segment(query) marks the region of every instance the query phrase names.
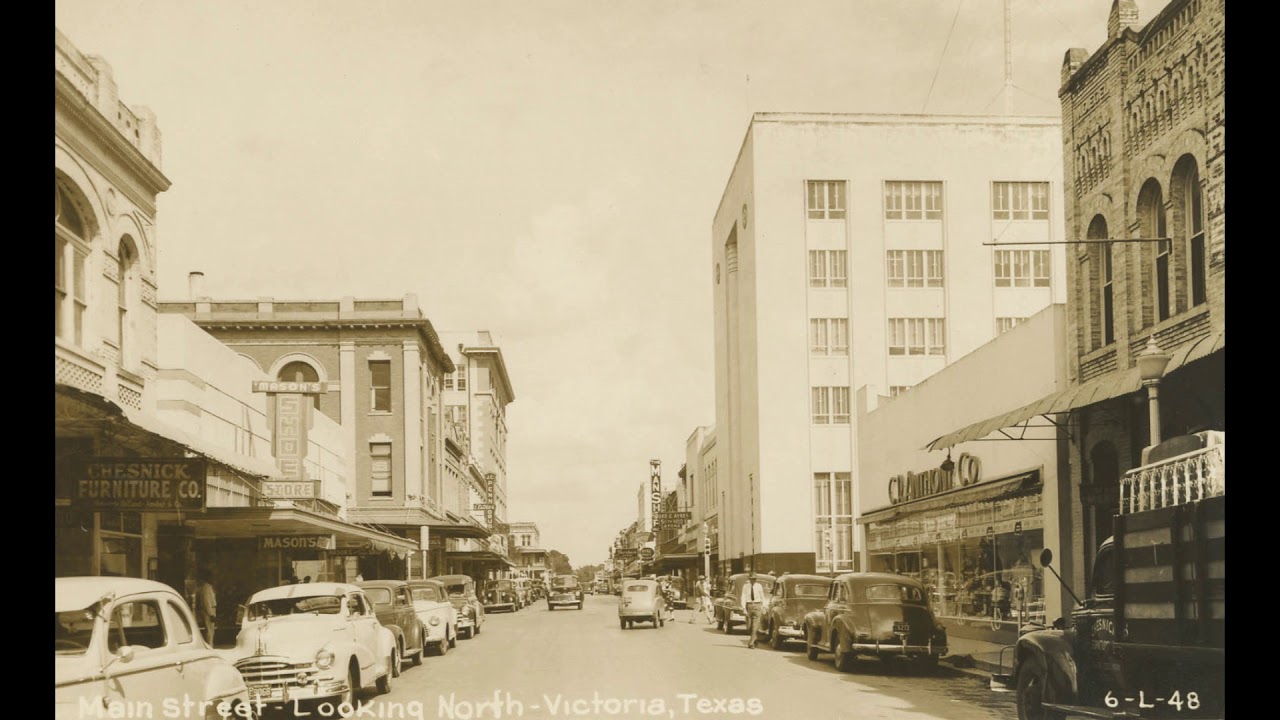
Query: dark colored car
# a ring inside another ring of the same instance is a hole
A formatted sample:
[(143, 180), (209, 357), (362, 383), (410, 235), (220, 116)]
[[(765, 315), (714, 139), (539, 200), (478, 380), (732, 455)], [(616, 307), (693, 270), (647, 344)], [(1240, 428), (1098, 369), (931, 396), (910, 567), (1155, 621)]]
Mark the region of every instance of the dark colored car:
[(900, 660), (908, 661), (923, 674), (933, 673), (940, 657), (948, 653), (946, 628), (937, 622), (929, 605), (924, 587), (919, 581), (900, 575), (884, 573), (849, 573), (837, 577), (831, 584), (825, 606), (806, 615), (803, 626), (809, 660), (816, 660), (820, 652), (832, 652), (837, 670), (847, 672), (852, 671), (854, 659), (859, 655), (878, 658), (887, 664)]
[(373, 603), (379, 622), (393, 633), (396, 639), (399, 653), (392, 669), (393, 678), (399, 676), (401, 659), (410, 659), (414, 666), (421, 664), (425, 647), (425, 632), (414, 606), (410, 589), (405, 581), (395, 580), (376, 580), (356, 583)]
[(787, 640), (804, 640), (803, 627), (806, 614), (823, 608), (827, 601), (832, 579), (824, 576), (800, 574), (782, 575), (773, 586), (767, 611), (760, 625), (760, 632), (774, 649), (781, 649)]
[[(749, 573), (738, 573), (728, 577), (720, 594), (714, 601), (714, 613), (717, 628), (727, 633), (731, 632), (734, 624), (746, 624), (746, 618), (742, 613), (741, 592), (749, 576)], [(757, 573), (756, 580), (762, 587), (767, 597), (776, 581), (774, 577)]]
[(514, 612), (520, 607), (520, 603), (515, 586), (511, 581), (505, 580), (490, 580), (486, 584), (483, 596), (484, 609), (488, 612), (502, 609)]
[(579, 611), (583, 608), (584, 594), (579, 579), (574, 575), (560, 575), (554, 577), (551, 582), (551, 588), (548, 595), (548, 609), (553, 610), (558, 606), (575, 606)]

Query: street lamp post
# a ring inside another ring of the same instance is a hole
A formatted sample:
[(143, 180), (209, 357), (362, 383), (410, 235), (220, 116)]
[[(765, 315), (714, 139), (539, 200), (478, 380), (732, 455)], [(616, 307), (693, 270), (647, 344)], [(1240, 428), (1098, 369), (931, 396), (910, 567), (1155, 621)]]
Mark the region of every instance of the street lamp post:
[(1154, 446), (1161, 442), (1159, 403), (1159, 385), (1172, 356), (1163, 352), (1152, 337), (1142, 352), (1136, 356), (1136, 361), (1143, 386), (1147, 388), (1149, 412), (1149, 445)]

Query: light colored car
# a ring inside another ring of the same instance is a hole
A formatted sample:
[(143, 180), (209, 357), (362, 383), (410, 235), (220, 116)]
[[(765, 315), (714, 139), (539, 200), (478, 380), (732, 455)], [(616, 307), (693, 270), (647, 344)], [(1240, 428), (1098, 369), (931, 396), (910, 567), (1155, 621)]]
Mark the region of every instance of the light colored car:
[(195, 703), (212, 701), (203, 717), (252, 717), (252, 707), (244, 681), (232, 663), (210, 648), (201, 636), (191, 610), (182, 597), (167, 585), (142, 579), (107, 577), (55, 578), (55, 718), (113, 717), (113, 708), (124, 712), (150, 704), (158, 718), (170, 707), (179, 712), (184, 695)]
[(626, 580), (622, 587), (618, 608), (620, 627), (626, 629), (637, 622), (652, 622), (654, 627), (663, 627), (664, 621), (665, 603), (657, 581), (649, 579)]
[(331, 699), (339, 703), (354, 703), (357, 693), (372, 687), (380, 693), (389, 693), (398, 651), (394, 634), (380, 623), (374, 606), (362, 589), (354, 585), (337, 583), (301, 583), (257, 591), (248, 602), (233, 656), (248, 688), (250, 699), (278, 708), (294, 702)]
[(458, 622), (462, 612), (450, 602), (448, 590), (444, 584), (438, 581), (428, 579), (408, 581), (408, 585), (415, 611), (424, 631), (424, 644), (429, 647), (433, 646), (441, 657), (446, 654), (448, 649), (456, 646)]
[(468, 639), (480, 633), (485, 617), (484, 606), (477, 595), (475, 580), (469, 576), (456, 574), (439, 576), (428, 578), (443, 583), (448, 591), (450, 602), (460, 611), (457, 627), (461, 639)]

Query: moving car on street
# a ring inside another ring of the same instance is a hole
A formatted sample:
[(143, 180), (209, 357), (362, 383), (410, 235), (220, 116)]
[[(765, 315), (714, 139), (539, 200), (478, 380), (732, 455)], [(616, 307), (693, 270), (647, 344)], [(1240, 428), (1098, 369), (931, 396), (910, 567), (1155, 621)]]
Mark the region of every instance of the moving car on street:
[(244, 679), (233, 664), (207, 645), (186, 602), (169, 586), (149, 580), (112, 577), (70, 577), (55, 579), (55, 719), (62, 720), (85, 717), (81, 702), (86, 702), (109, 716), (103, 703), (121, 703), (120, 707), (145, 707), (139, 703), (148, 703), (159, 713), (167, 699), (187, 697), (196, 702), (211, 701), (214, 714), (219, 703), (226, 702), (224, 709), (234, 718), (234, 707), (241, 706), (240, 713), (249, 713), (250, 700)]
[(513, 578), (511, 581), (516, 592), (518, 603), (518, 609), (522, 609), (531, 604), (530, 581), (526, 578)]
[[(716, 598), (713, 604), (716, 627), (726, 633), (732, 632), (733, 625), (746, 623), (746, 619), (742, 612), (741, 593), (748, 577), (748, 573), (739, 573), (728, 576), (720, 596)], [(766, 594), (771, 593), (775, 578), (768, 575), (756, 574), (756, 580), (762, 586)]]
[(947, 653), (946, 628), (937, 622), (927, 600), (923, 585), (915, 579), (888, 573), (847, 573), (837, 577), (830, 585), (826, 603), (822, 608), (806, 615), (803, 626), (809, 660), (816, 660), (820, 652), (832, 652), (837, 671), (850, 673), (857, 655), (875, 657), (887, 664), (900, 660), (908, 661), (922, 674), (931, 674), (936, 668), (938, 659)]
[(429, 579), (441, 582), (445, 587), (449, 595), (449, 600), (459, 612), (457, 623), (457, 630), (463, 639), (469, 639), (480, 633), (485, 615), (484, 607), (476, 592), (475, 580), (468, 575), (454, 574), (438, 576)]
[(373, 603), (361, 588), (351, 584), (323, 582), (292, 584), (259, 591), (249, 599), (234, 651), (235, 663), (246, 683), (250, 700), (273, 707), (293, 709), (293, 702), (328, 700), (337, 703), (354, 703), (357, 694), (368, 687), (382, 694), (390, 692), (394, 666), (399, 661), (395, 636), (379, 622)]
[(485, 612), (494, 612), (502, 610), (514, 612), (519, 608), (519, 600), (514, 586), (511, 580), (503, 579), (487, 581), (483, 598)]
[(448, 591), (443, 583), (436, 580), (427, 579), (407, 581), (415, 611), (424, 631), (424, 643), (428, 646), (432, 646), (439, 655), (444, 656), (449, 649), (456, 646), (458, 620), (462, 612), (450, 602)]
[(584, 595), (578, 578), (574, 575), (557, 575), (552, 580), (548, 598), (548, 609), (553, 610), (558, 607), (567, 606), (574, 606), (579, 610), (583, 608)]
[(760, 624), (760, 633), (774, 649), (782, 649), (786, 640), (804, 640), (803, 624), (807, 614), (820, 609), (826, 604), (832, 579), (824, 576), (801, 574), (784, 574), (774, 584), (766, 613)]
[(374, 605), (379, 621), (394, 634), (397, 645), (397, 657), (393, 665), (393, 677), (399, 677), (403, 660), (408, 659), (416, 666), (421, 664), (425, 648), (424, 641), (425, 631), (417, 615), (407, 582), (398, 580), (376, 580), (357, 583), (365, 592)]
[(620, 628), (624, 630), (639, 622), (651, 622), (655, 628), (662, 627), (664, 623), (663, 616), (666, 611), (665, 605), (658, 582), (651, 579), (634, 579), (626, 581), (623, 585), (618, 607)]

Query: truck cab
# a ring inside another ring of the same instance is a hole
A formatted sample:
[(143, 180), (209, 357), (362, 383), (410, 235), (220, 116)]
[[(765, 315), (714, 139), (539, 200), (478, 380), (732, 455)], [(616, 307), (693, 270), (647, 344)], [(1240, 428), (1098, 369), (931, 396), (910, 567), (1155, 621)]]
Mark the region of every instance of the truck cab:
[[(1197, 442), (1178, 437), (1149, 449), (1143, 465), (1124, 474), (1113, 534), (1099, 548), (1091, 574), (1090, 591), (1066, 620), (1059, 619), (1052, 628), (1026, 627), (1014, 647), (1011, 671), (992, 674), (992, 689), (1016, 691), (1019, 720), (1075, 716), (1107, 718), (1222, 718), (1225, 712), (1225, 432), (1201, 433)], [(1045, 549), (1040, 563), (1051, 571), (1052, 551)]]

